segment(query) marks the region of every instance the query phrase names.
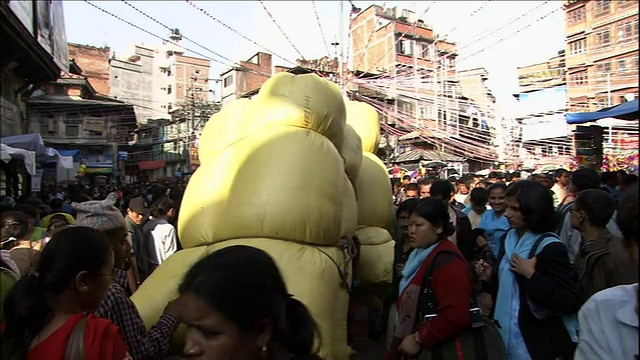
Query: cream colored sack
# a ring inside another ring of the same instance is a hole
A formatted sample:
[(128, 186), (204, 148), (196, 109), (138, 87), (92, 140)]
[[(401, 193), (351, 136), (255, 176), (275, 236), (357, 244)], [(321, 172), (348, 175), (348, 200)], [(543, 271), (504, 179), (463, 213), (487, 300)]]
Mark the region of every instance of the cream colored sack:
[(354, 101), (346, 101), (347, 121), (355, 130), (361, 138), (363, 151), (372, 153), (376, 153), (380, 140), (380, 134), (379, 115), (376, 109), (370, 105), (362, 102)]
[(383, 228), (377, 227), (361, 227), (356, 231), (356, 235), (362, 245), (378, 245), (393, 241), (391, 234), (387, 230)]
[(261, 88), (257, 97), (252, 100), (260, 103), (257, 108), (259, 112), (254, 115), (257, 125), (261, 123), (276, 124), (285, 124), (314, 130), (330, 139), (339, 150), (342, 146), (344, 131), (344, 125), (346, 121), (346, 112), (343, 97), (337, 85), (314, 74), (295, 75), (288, 73), (277, 73), (267, 80)]
[(394, 242), (390, 241), (385, 243), (376, 245), (362, 245), (360, 249), (359, 269), (360, 279), (365, 288), (369, 285), (392, 285), (393, 269), (394, 247)]
[[(189, 268), (202, 257), (216, 250), (233, 245), (248, 245), (264, 250), (275, 260), (286, 283), (289, 293), (306, 305), (318, 325), (322, 341), (321, 356), (325, 359), (347, 360), (351, 351), (346, 343), (347, 335), (347, 316), (349, 296), (344, 284), (351, 283), (351, 262), (344, 263), (342, 251), (333, 247), (317, 247), (293, 243), (272, 239), (236, 239), (206, 247), (200, 247), (177, 252), (157, 268), (132, 297), (147, 328), (153, 326), (161, 316), (167, 303), (178, 296), (178, 287)], [(184, 343), (185, 328), (181, 327), (174, 336), (172, 346), (173, 352), (181, 350)], [(348, 271), (341, 276), (338, 266), (344, 266)]]
[(373, 154), (364, 152), (363, 159), (356, 188), (356, 192), (358, 201), (358, 224), (362, 226), (375, 226), (385, 228), (388, 226), (392, 212), (393, 204), (391, 188), (389, 177), (384, 164)]
[(255, 103), (248, 99), (237, 99), (224, 106), (221, 111), (211, 116), (209, 120), (203, 128), (199, 141), (199, 157), (201, 164), (207, 163), (218, 154), (222, 150), (257, 131), (262, 130), (265, 124), (261, 124), (259, 120), (256, 116)]
[(356, 184), (362, 161), (362, 143), (360, 138), (351, 125), (347, 124), (345, 126), (344, 142), (340, 152), (344, 160), (345, 171), (349, 178), (352, 184)]
[(178, 221), (179, 238), (184, 248), (210, 244), (228, 239), (261, 237), (274, 238), (326, 245), (337, 244), (340, 237), (342, 218), (344, 170), (340, 154), (328, 139), (310, 130), (291, 127), (280, 127), (263, 134), (255, 134), (220, 152), (214, 160), (204, 164), (195, 172), (186, 188)]
[(346, 175), (344, 175), (343, 188), (341, 193), (342, 197), (342, 216), (341, 229), (340, 233), (341, 237), (351, 237), (355, 234), (358, 227), (358, 208), (355, 191)]

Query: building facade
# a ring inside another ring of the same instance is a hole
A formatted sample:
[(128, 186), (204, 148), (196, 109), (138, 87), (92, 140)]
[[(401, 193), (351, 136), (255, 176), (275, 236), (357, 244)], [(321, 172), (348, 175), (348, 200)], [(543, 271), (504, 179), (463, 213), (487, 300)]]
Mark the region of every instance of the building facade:
[(228, 69), (220, 75), (221, 91), (222, 107), (231, 101), (239, 98), (246, 97), (252, 93), (257, 91), (269, 78), (273, 74), (272, 55), (262, 52), (258, 52), (251, 57), (246, 61), (240, 61), (239, 64), (242, 67), (233, 67)]
[(109, 71), (109, 60), (111, 53), (110, 47), (98, 47), (87, 45), (68, 43), (69, 58), (75, 62), (82, 70), (82, 73), (87, 79), (93, 88), (97, 93), (105, 96), (109, 96), (109, 82), (110, 78)]
[(634, 0), (573, 0), (565, 2), (565, 43), (567, 76), (568, 107), (570, 112), (594, 111), (635, 99), (638, 95), (638, 2)]
[(562, 49), (557, 55), (547, 61), (517, 68), (519, 93), (514, 95), (519, 103), (519, 109), (516, 119), (519, 129), (515, 143), (521, 145), (519, 152), (521, 165), (530, 166), (539, 166), (549, 164), (554, 164), (558, 166), (566, 166), (570, 163), (573, 152), (573, 148), (571, 136), (573, 130), (566, 122), (564, 114), (567, 110), (567, 104), (568, 88), (565, 73), (565, 53)]

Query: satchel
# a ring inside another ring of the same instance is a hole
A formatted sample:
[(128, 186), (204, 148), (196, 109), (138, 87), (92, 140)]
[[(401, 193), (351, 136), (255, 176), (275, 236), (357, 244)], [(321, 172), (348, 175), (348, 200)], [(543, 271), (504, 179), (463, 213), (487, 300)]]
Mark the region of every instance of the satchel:
[[(508, 360), (506, 348), (499, 332), (497, 322), (483, 316), (478, 306), (474, 290), (471, 288), (470, 308), (471, 318), (471, 326), (457, 337), (448, 340), (430, 349), (422, 347), (419, 353), (409, 359), (422, 360), (447, 360), (451, 359), (460, 360)], [(449, 253), (465, 261), (457, 252), (443, 251), (435, 255), (423, 279), (423, 290), (418, 301), (419, 319), (423, 319), (416, 327), (416, 331), (421, 325), (437, 316), (437, 304), (435, 296), (431, 288), (431, 282), (435, 267), (437, 256), (443, 253)]]
[(65, 353), (65, 360), (85, 360), (84, 338), (87, 321), (86, 317), (77, 322), (72, 331)]

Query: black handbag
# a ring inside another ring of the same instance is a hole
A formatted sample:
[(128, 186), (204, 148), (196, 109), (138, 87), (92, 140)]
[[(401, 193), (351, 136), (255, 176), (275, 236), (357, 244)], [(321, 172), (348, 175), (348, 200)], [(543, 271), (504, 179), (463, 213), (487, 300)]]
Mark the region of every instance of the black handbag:
[[(507, 360), (508, 356), (504, 342), (499, 332), (497, 322), (482, 315), (476, 299), (475, 290), (471, 288), (470, 308), (471, 318), (471, 326), (461, 334), (430, 349), (423, 347), (417, 355), (407, 358), (418, 360), (447, 360), (451, 359), (488, 360)], [(434, 292), (431, 287), (431, 282), (435, 267), (437, 257), (443, 253), (448, 253), (466, 262), (458, 253), (447, 251), (442, 251), (435, 256), (425, 274), (421, 293), (418, 300), (418, 323), (416, 327), (416, 331), (421, 325), (437, 316), (437, 304)]]

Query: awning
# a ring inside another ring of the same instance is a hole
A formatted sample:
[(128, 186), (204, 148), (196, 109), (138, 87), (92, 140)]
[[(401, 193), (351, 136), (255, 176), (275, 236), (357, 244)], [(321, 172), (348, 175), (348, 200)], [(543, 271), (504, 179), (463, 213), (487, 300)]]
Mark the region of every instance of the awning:
[(414, 162), (423, 160), (428, 161), (455, 162), (462, 162), (465, 160), (460, 157), (455, 155), (433, 150), (414, 149), (401, 154), (396, 158), (392, 161), (393, 163)]
[(13, 159), (18, 159), (23, 160), (26, 169), (28, 173), (32, 176), (36, 174), (36, 169), (35, 152), (27, 150), (18, 148), (14, 148), (2, 143), (0, 146), (0, 160), (7, 162), (7, 163)]
[(149, 170), (160, 169), (166, 167), (166, 161), (164, 160), (156, 160), (154, 161), (148, 161), (140, 162), (139, 161), (138, 166), (140, 170)]
[(60, 155), (62, 156), (66, 156), (73, 157), (77, 155), (79, 151), (78, 149), (73, 149), (75, 150), (57, 150)]
[(61, 156), (57, 150), (45, 146), (41, 136), (39, 133), (31, 133), (29, 134), (24, 134), (0, 138), (0, 143), (18, 149), (22, 149), (33, 152), (35, 155), (35, 160), (39, 162), (45, 162), (56, 161), (58, 166), (68, 169), (73, 169), (73, 157)]
[(612, 118), (626, 120), (638, 120), (640, 116), (639, 109), (639, 99), (634, 100), (615, 106), (602, 109), (594, 112), (574, 113), (566, 113), (565, 115), (567, 124), (582, 124), (595, 121), (606, 118)]

